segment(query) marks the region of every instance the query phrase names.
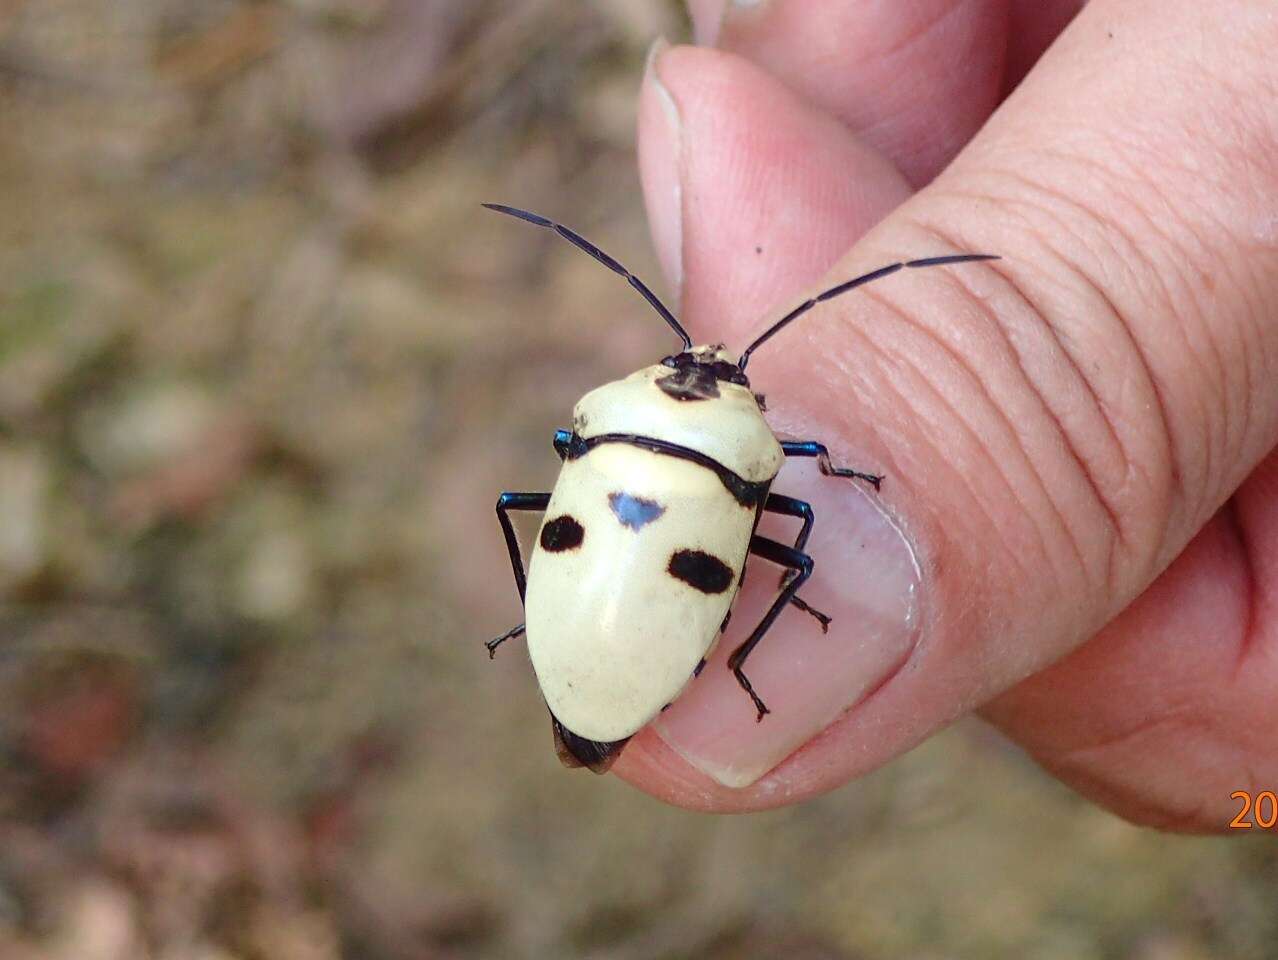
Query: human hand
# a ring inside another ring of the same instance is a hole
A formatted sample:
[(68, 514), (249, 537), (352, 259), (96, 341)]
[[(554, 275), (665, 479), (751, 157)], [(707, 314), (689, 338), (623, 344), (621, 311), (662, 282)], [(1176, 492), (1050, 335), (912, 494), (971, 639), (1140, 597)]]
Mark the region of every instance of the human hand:
[[(722, 662), (734, 644), (723, 642), (702, 677), (624, 753), (615, 771), (643, 789), (679, 805), (712, 810), (760, 810), (824, 792), (893, 758), (958, 717), (977, 709), (1064, 781), (1129, 819), (1178, 830), (1221, 829), (1238, 810), (1230, 792), (1278, 788), (1278, 405), (1278, 18), (1269, 0), (1216, 5), (1093, 0), (1040, 58), (1081, 4), (1072, 0), (912, 0), (908, 2), (770, 1), (692, 0), (698, 38), (720, 48), (654, 48), (640, 100), (640, 173), (659, 255), (694, 338), (740, 346), (805, 295), (888, 261), (958, 252), (1001, 253), (1003, 261), (902, 273), (820, 307), (760, 349), (749, 370), (779, 432), (824, 440), (840, 463), (887, 474), (879, 502), (847, 483), (787, 468), (773, 489), (814, 502), (816, 572), (803, 596), (835, 619), (826, 637), (801, 613), (788, 611), (750, 659), (749, 675), (773, 711), (762, 723)], [(776, 579), (755, 573), (737, 607), (760, 610)]]

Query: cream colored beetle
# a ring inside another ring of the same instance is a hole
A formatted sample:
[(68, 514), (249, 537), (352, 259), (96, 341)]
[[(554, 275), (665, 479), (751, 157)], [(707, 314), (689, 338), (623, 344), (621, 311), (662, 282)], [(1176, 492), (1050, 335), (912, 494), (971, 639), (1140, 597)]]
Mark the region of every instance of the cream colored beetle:
[[(952, 255), (891, 264), (839, 285), (799, 305), (762, 334), (734, 361), (722, 345), (695, 346), (675, 317), (642, 282), (604, 252), (568, 228), (527, 211), (486, 203), (488, 208), (552, 230), (627, 279), (683, 340), (683, 351), (590, 392), (575, 405), (572, 431), (557, 430), (554, 445), (564, 463), (553, 493), (501, 493), (497, 507), (526, 621), (487, 644), (490, 657), (502, 642), (525, 633), (532, 662), (551, 715), (557, 750), (564, 764), (605, 772), (631, 736), (678, 696), (701, 669), (728, 623), (750, 553), (786, 567), (779, 593), (759, 624), (728, 658), (728, 666), (755, 705), (759, 721), (769, 712), (742, 669), (746, 659), (788, 603), (808, 612), (826, 629), (831, 620), (796, 596), (814, 567), (804, 550), (815, 519), (808, 503), (769, 491), (787, 456), (815, 457), (824, 475), (862, 479), (878, 489), (882, 477), (832, 466), (825, 446), (814, 441), (778, 441), (764, 419), (762, 398), (752, 392), (744, 371), (752, 351), (814, 305), (900, 269), (993, 259), (991, 255)], [(546, 512), (525, 578), (518, 542), (508, 514), (512, 509)], [(803, 524), (792, 547), (754, 532), (764, 511), (800, 518)]]

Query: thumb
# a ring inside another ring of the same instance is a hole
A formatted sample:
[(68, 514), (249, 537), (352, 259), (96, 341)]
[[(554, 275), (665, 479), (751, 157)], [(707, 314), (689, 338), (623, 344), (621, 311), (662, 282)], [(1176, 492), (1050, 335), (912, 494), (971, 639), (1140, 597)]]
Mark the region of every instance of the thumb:
[[(802, 613), (788, 610), (749, 661), (750, 679), (774, 712), (759, 726), (733, 684), (699, 682), (622, 758), (621, 775), (675, 802), (718, 809), (753, 809), (820, 792), (879, 764), (1070, 651), (1120, 612), (1168, 565), (1278, 438), (1278, 329), (1262, 312), (1278, 293), (1276, 214), (1278, 136), (1273, 117), (1233, 90), (1278, 87), (1278, 68), (1267, 56), (1275, 30), (1264, 3), (1236, 4), (1223, 24), (1218, 10), (1094, 1), (1048, 57), (937, 182), (894, 211), (823, 277), (826, 286), (897, 259), (961, 252), (998, 252), (1004, 261), (903, 273), (819, 308), (759, 350), (749, 372), (779, 429), (824, 441), (845, 464), (888, 474), (881, 500), (891, 520), (873, 518), (862, 492), (826, 477), (782, 474), (773, 489), (815, 501), (818, 522), (852, 540), (810, 542), (818, 573), (803, 596), (835, 617), (829, 637), (814, 636)], [(641, 166), (664, 264), (680, 271), (686, 319), (701, 338), (741, 345), (815, 287), (837, 243), (849, 243), (901, 194), (901, 183), (856, 144), (830, 135), (828, 121), (737, 58), (712, 51), (673, 49), (654, 62), (641, 104)], [(878, 585), (908, 594), (889, 603), (863, 593), (884, 562), (899, 572)], [(776, 582), (756, 574), (739, 604), (734, 627)], [(808, 212), (842, 206), (842, 227), (818, 216), (806, 244), (795, 239)], [(769, 153), (765, 164), (742, 159), (757, 143)], [(801, 152), (814, 143), (826, 151), (819, 167)], [(733, 647), (732, 628), (707, 676)], [(917, 574), (900, 575), (903, 548)], [(787, 236), (783, 250), (759, 238)]]

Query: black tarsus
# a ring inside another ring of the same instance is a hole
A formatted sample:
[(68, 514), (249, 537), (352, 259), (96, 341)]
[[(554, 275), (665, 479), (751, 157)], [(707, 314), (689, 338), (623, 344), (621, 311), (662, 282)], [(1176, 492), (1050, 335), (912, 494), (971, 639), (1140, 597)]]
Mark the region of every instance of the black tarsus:
[(525, 633), (526, 627), (525, 623), (520, 623), (504, 634), (494, 639), (484, 642), (488, 651), (490, 660), (494, 659), (497, 647), (507, 640), (515, 638)]
[(886, 265), (835, 286), (819, 294), (796, 307), (771, 326), (743, 351), (736, 365), (744, 372), (750, 356), (754, 350), (800, 316), (815, 306), (858, 287), (896, 272), (903, 268), (918, 268), (960, 263), (1000, 259), (997, 255), (979, 254), (958, 254), (917, 259)]
[(566, 226), (525, 210), (500, 204), (482, 203), (485, 208), (517, 218), (526, 222), (552, 230), (628, 281), (658, 313), (682, 340), (685, 348), (691, 348), (693, 344), (691, 338), (673, 314), (640, 279), (629, 272), (623, 265), (589, 241)]
[(853, 469), (834, 466), (825, 445), (816, 441), (780, 441), (784, 455), (788, 457), (813, 457), (817, 459), (819, 468), (822, 474), (828, 476), (859, 479), (872, 485), (877, 492), (880, 488), (883, 476), (861, 472)]
[[(508, 514), (510, 510), (527, 511), (543, 511), (547, 508), (551, 493), (534, 492), (502, 492), (499, 497), (496, 506), (496, 512), (503, 532), (511, 562), (515, 581), (522, 605), (526, 592), (526, 577), (517, 536)], [(500, 637), (485, 643), (491, 660), (495, 655), (496, 648), (506, 640), (518, 636), (524, 632), (524, 624), (520, 624)]]
[[(803, 523), (799, 533), (792, 548), (803, 553), (814, 524), (814, 514), (811, 507), (807, 502), (779, 494), (770, 493), (763, 507), (764, 511), (802, 519)], [(790, 601), (792, 605), (810, 614), (820, 623), (823, 633), (828, 633), (828, 628), (832, 618), (810, 606), (798, 596), (792, 596)], [(793, 570), (787, 570), (780, 578), (779, 587), (783, 589), (797, 576)]]
[[(817, 610), (809, 605), (803, 600), (796, 596), (792, 596), (790, 601), (791, 605), (813, 616), (820, 623), (823, 633), (828, 633), (829, 624), (833, 621), (831, 617)], [(783, 588), (789, 580), (793, 578), (788, 574), (783, 574), (782, 581)]]
[(749, 552), (795, 571), (795, 575), (781, 590), (778, 596), (755, 629), (745, 641), (732, 652), (727, 662), (738, 682), (751, 698), (757, 710), (756, 720), (760, 721), (769, 711), (754, 689), (743, 671), (743, 665), (750, 654), (786, 606), (793, 601), (799, 588), (811, 575), (814, 561), (807, 554), (773, 540), (755, 534), (750, 541)]

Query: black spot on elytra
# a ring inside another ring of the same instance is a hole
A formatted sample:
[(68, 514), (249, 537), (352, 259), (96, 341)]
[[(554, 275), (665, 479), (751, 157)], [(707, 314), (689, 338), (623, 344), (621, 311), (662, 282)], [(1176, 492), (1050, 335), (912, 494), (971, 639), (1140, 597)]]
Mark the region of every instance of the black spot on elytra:
[(694, 679), (699, 676), (704, 669), (707, 662), (705, 658), (701, 658), (695, 668), (692, 675)]
[(635, 531), (656, 520), (664, 514), (666, 508), (654, 500), (634, 496), (624, 492), (614, 492), (609, 494), (608, 500), (612, 511), (623, 526)]
[(714, 370), (709, 365), (693, 365), (677, 367), (669, 374), (658, 379), (654, 382), (664, 393), (678, 401), (699, 401), (718, 398), (720, 394)]
[(565, 514), (546, 522), (541, 531), (540, 538), (540, 544), (543, 549), (549, 552), (560, 552), (577, 548), (584, 540), (584, 529), (579, 522), (569, 515)]
[(673, 554), (668, 566), (668, 571), (671, 575), (705, 594), (716, 594), (724, 592), (731, 585), (733, 578), (733, 570), (712, 554), (694, 550), (679, 550)]

